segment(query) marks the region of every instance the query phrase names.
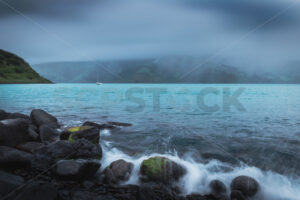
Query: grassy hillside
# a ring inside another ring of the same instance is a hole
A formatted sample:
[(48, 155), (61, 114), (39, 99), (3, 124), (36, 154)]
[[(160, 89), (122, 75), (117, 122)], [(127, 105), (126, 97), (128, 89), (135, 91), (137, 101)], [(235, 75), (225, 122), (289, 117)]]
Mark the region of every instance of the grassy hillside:
[(52, 82), (42, 77), (30, 67), (30, 65), (21, 58), (13, 54), (0, 49), (0, 83), (50, 83)]

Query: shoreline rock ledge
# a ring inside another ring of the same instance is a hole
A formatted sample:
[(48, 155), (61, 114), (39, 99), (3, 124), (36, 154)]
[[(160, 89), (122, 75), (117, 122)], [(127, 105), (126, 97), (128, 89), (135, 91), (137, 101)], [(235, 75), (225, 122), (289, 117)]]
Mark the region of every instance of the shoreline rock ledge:
[[(241, 176), (234, 178), (228, 191), (221, 181), (215, 180), (210, 183), (211, 193), (206, 195), (198, 194), (185, 195), (181, 191), (179, 182), (188, 172), (184, 166), (166, 157), (156, 156), (143, 160), (139, 169), (126, 160), (116, 160), (109, 164), (106, 169), (101, 169), (102, 150), (101, 145), (100, 131), (107, 128), (117, 130), (132, 124), (115, 122), (111, 123), (99, 124), (92, 122), (87, 122), (81, 126), (61, 131), (57, 128), (61, 126), (55, 117), (41, 109), (36, 109), (31, 112), (30, 117), (23, 114), (11, 114), (0, 110), (0, 199), (19, 200), (143, 200), (230, 200), (226, 194), (231, 194), (231, 200), (247, 200), (256, 196), (259, 192), (259, 183), (251, 177)], [(139, 178), (139, 185), (131, 185), (125, 183), (131, 179)], [(139, 174), (139, 177), (131, 177), (134, 174)]]

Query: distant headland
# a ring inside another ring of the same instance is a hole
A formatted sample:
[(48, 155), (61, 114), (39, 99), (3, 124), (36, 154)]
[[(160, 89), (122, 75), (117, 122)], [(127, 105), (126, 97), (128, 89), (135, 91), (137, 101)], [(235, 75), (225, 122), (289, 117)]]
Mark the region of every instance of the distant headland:
[(33, 70), (29, 64), (20, 57), (16, 55), (6, 51), (0, 49), (0, 84), (21, 83), (52, 83), (52, 82), (39, 75), (36, 71)]

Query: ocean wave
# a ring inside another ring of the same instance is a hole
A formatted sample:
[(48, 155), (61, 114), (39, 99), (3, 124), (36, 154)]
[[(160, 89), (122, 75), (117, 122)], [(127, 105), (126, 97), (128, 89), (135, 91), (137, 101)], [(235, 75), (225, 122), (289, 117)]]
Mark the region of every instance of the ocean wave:
[(187, 174), (177, 183), (182, 189), (184, 194), (200, 193), (204, 195), (209, 193), (209, 185), (210, 181), (217, 179), (221, 181), (226, 185), (228, 194), (229, 195), (231, 182), (236, 176), (245, 175), (252, 177), (258, 181), (261, 189), (259, 193), (255, 198), (255, 200), (298, 200), (300, 192), (300, 178), (292, 178), (270, 171), (264, 171), (256, 167), (248, 166), (243, 164), (237, 167), (234, 167), (226, 163), (221, 162), (217, 160), (212, 160), (206, 164), (196, 162), (190, 157), (179, 158), (175, 152), (171, 153), (159, 154), (155, 153), (138, 157), (132, 157), (115, 148), (109, 148), (111, 147), (108, 142), (103, 141), (103, 150), (102, 169), (104, 169), (112, 162), (121, 159), (130, 162), (134, 164), (134, 168), (130, 179), (123, 184), (140, 184), (139, 179), (139, 169), (143, 160), (153, 156), (163, 156), (178, 163), (187, 169)]

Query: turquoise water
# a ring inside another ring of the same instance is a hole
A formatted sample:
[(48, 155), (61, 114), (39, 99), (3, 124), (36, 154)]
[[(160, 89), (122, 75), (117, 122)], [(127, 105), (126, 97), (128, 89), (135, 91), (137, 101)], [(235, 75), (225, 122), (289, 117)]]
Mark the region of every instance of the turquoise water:
[[(131, 122), (133, 126), (110, 132), (105, 130), (101, 135), (102, 141), (105, 152), (104, 163), (120, 157), (130, 160), (138, 165), (141, 158), (154, 154), (163, 154), (179, 160), (188, 168), (191, 175), (186, 177), (184, 181), (186, 192), (206, 192), (209, 180), (217, 177), (229, 185), (234, 175), (247, 173), (258, 179), (263, 186), (263, 194), (266, 199), (297, 199), (300, 192), (300, 96), (300, 85), (229, 84), (104, 84), (100, 86), (93, 84), (83, 84), (21, 85), (0, 85), (0, 108), (10, 112), (21, 112), (28, 115), (33, 108), (41, 108), (58, 117), (63, 126), (78, 125), (88, 120), (100, 123), (110, 121)], [(243, 91), (237, 99), (240, 103), (243, 109), (238, 109), (233, 105), (223, 104), (228, 102), (230, 96), (239, 90)], [(153, 92), (160, 93), (159, 97), (153, 97)], [(202, 98), (205, 106), (198, 106)], [(136, 184), (137, 179), (131, 178), (131, 182)], [(207, 95), (201, 95), (204, 91), (208, 91)], [(217, 108), (212, 110), (208, 108)]]

